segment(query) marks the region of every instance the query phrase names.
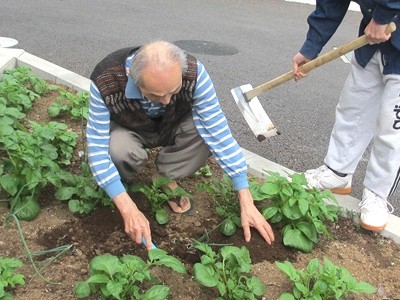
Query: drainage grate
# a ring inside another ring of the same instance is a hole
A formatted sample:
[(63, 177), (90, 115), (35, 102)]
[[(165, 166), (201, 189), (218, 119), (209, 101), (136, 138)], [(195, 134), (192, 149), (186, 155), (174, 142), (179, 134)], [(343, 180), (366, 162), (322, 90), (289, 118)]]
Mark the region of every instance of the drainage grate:
[(206, 54), (210, 55), (223, 56), (227, 56), (236, 54), (240, 51), (238, 49), (230, 45), (222, 44), (209, 41), (191, 40), (180, 40), (173, 43), (185, 51), (191, 53)]

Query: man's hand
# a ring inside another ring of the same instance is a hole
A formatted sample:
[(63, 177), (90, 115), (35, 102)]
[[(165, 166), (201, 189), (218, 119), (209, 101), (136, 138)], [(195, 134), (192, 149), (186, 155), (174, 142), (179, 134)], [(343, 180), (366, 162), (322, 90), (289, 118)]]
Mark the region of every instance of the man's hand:
[(307, 74), (305, 73), (300, 72), (299, 69), (301, 66), (302, 65), (310, 61), (310, 60), (299, 52), (292, 58), (292, 60), (293, 68), (295, 81), (299, 80), (302, 78), (307, 76)]
[(271, 227), (256, 207), (255, 207), (253, 199), (248, 188), (238, 191), (238, 196), (240, 201), (241, 211), (241, 223), (243, 228), (245, 240), (249, 242), (251, 238), (251, 234), (250, 227), (253, 227), (258, 230), (258, 231), (267, 243), (271, 245), (275, 240), (273, 232)]
[(118, 209), (119, 210), (124, 221), (125, 231), (128, 236), (134, 241), (138, 244), (141, 244), (143, 238), (145, 241), (147, 250), (151, 250), (152, 245), (151, 236), (150, 224), (149, 222), (142, 212), (138, 209), (136, 205), (130, 197), (127, 192), (123, 192), (114, 198), (113, 200)]
[(373, 18), (367, 26), (364, 32), (369, 42), (369, 44), (378, 44), (387, 41), (391, 37), (391, 33), (386, 33), (386, 30), (387, 24), (379, 24), (374, 21), (374, 19)]

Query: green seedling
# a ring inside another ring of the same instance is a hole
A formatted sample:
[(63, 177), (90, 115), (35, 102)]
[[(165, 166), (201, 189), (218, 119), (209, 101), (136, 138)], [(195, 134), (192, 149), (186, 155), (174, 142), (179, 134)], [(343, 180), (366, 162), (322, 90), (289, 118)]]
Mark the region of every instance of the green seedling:
[[(90, 261), (90, 276), (86, 281), (82, 281), (77, 284), (75, 291), (78, 298), (84, 298), (88, 297), (92, 294), (101, 296), (101, 298), (112, 299), (125, 299), (160, 300), (167, 299), (169, 294), (169, 287), (163, 285), (157, 284), (157, 279), (152, 275), (151, 270), (154, 266), (161, 266), (170, 268), (178, 273), (185, 274), (186, 270), (183, 264), (176, 258), (167, 254), (164, 250), (158, 249), (153, 249), (148, 252), (148, 262), (137, 256), (131, 255), (125, 255), (121, 258), (108, 254), (97, 256)], [(144, 291), (144, 286), (152, 286), (148, 289)]]
[(170, 199), (177, 197), (185, 197), (192, 198), (193, 196), (182, 188), (178, 186), (176, 189), (172, 190), (168, 187), (166, 185), (170, 183), (171, 179), (164, 177), (160, 177), (156, 178), (153, 178), (151, 186), (146, 185), (137, 183), (130, 186), (129, 190), (132, 192), (139, 192), (143, 194), (150, 203), (152, 212), (155, 216), (157, 222), (161, 225), (165, 224), (169, 222), (169, 217), (164, 207), (165, 203)]
[(42, 96), (53, 90), (59, 89), (55, 85), (49, 84), (49, 83), (33, 74), (32, 73), (30, 68), (26, 66), (21, 66), (11, 69), (5, 70), (4, 74), (9, 75), (16, 79), (21, 85), (25, 86), (28, 90), (32, 91), (38, 95)]
[(9, 194), (10, 198), (10, 213), (16, 212), (16, 215), (22, 220), (30, 220), (34, 219), (40, 210), (37, 200), (40, 193), (49, 183), (57, 187), (61, 186), (61, 164), (68, 165), (72, 157), (73, 147), (76, 142), (77, 134), (73, 132), (68, 131), (66, 125), (61, 123), (53, 122), (43, 125), (30, 121), (30, 129), (22, 127), (11, 135), (4, 136), (0, 141), (0, 151), (8, 155), (0, 158), (3, 166), (3, 173), (0, 177), (0, 185), (5, 192)]
[(31, 121), (29, 123), (34, 135), (39, 137), (42, 141), (43, 144), (47, 143), (56, 149), (57, 153), (57, 157), (56, 162), (63, 165), (70, 165), (73, 157), (73, 152), (77, 144), (78, 134), (69, 129), (67, 124), (52, 121), (44, 125)]
[(0, 136), (5, 136), (13, 134), (14, 130), (17, 128), (20, 123), (20, 121), (26, 117), (26, 115), (16, 108), (12, 107), (7, 107), (6, 104), (7, 104), (5, 99), (0, 99)]
[(8, 108), (15, 108), (22, 112), (26, 112), (30, 110), (34, 101), (47, 93), (56, 88), (43, 80), (30, 73), (30, 68), (22, 66), (12, 69), (5, 69), (0, 81), (0, 102), (5, 102)]
[(333, 222), (337, 220), (339, 209), (337, 205), (329, 205), (325, 203), (325, 199), (335, 203), (337, 202), (333, 195), (330, 191), (320, 191), (308, 188), (304, 174), (293, 174), (285, 177), (275, 172), (270, 172), (263, 183), (256, 181), (251, 181), (250, 188), (254, 200), (262, 201), (267, 199), (271, 201), (271, 205), (265, 205), (261, 211), (265, 219), (273, 223), (280, 223), (283, 227), (282, 232), (284, 244), (304, 252), (310, 252), (314, 244), (319, 241), (319, 234), (324, 234), (331, 238), (331, 236), (326, 227), (324, 221), (329, 221)]
[(89, 94), (87, 91), (81, 92), (75, 92), (73, 93), (61, 88), (59, 91), (60, 95), (52, 105), (47, 110), (48, 114), (52, 117), (56, 117), (64, 113), (69, 113), (72, 119), (79, 119), (83, 117), (84, 119), (88, 119), (89, 109)]
[(198, 176), (211, 177), (212, 175), (211, 169), (209, 165), (205, 165), (207, 166), (202, 167), (197, 171), (195, 173), (196, 176)]
[(24, 276), (15, 272), (16, 269), (23, 266), (23, 264), (20, 260), (13, 258), (8, 258), (0, 256), (0, 299), (13, 299), (13, 297), (9, 290), (10, 288), (14, 288), (18, 285), (25, 285), (25, 280)]
[(30, 196), (26, 196), (13, 198), (11, 202), (11, 207), (10, 212), (13, 212), (18, 219), (20, 220), (27, 221), (31, 221), (35, 219), (40, 212), (41, 210), (37, 195), (33, 192), (34, 193)]
[(3, 74), (0, 84), (0, 99), (7, 101), (7, 107), (17, 108), (19, 112), (28, 112), (31, 108), (34, 100), (40, 98), (40, 95), (32, 91), (27, 88), (20, 82), (15, 78), (10, 75)]
[(62, 201), (68, 201), (68, 205), (69, 209), (72, 213), (87, 214), (91, 213), (100, 204), (103, 206), (110, 206), (114, 205), (103, 189), (99, 189), (94, 179), (91, 175), (89, 167), (87, 163), (82, 163), (82, 174), (80, 175), (64, 172), (62, 176), (62, 186), (58, 188), (55, 194), (55, 199)]
[(234, 189), (231, 181), (228, 176), (224, 173), (222, 180), (214, 179), (209, 183), (200, 183), (198, 186), (198, 190), (207, 192), (211, 196), (215, 203), (216, 207), (216, 211), (217, 215), (223, 218), (219, 228), (222, 233), (227, 236), (233, 236), (237, 231), (237, 229), (241, 227), (240, 210), (240, 206), (238, 198), (237, 193)]
[(197, 282), (204, 286), (217, 289), (219, 293), (218, 299), (236, 300), (247, 299), (256, 299), (262, 297), (265, 292), (265, 284), (257, 277), (251, 275), (252, 264), (248, 249), (246, 247), (226, 246), (222, 247), (218, 253), (214, 252), (211, 247), (203, 243), (195, 243), (194, 247), (204, 253), (201, 257), (201, 261), (193, 266), (194, 273), (194, 277)]
[(376, 292), (376, 290), (373, 286), (366, 282), (358, 282), (347, 269), (334, 264), (328, 259), (324, 257), (324, 264), (320, 263), (317, 258), (312, 259), (304, 270), (298, 270), (288, 261), (282, 262), (275, 262), (276, 266), (286, 275), (287, 275), (294, 285), (292, 293), (283, 293), (278, 300), (323, 300), (344, 299), (351, 294), (371, 294)]

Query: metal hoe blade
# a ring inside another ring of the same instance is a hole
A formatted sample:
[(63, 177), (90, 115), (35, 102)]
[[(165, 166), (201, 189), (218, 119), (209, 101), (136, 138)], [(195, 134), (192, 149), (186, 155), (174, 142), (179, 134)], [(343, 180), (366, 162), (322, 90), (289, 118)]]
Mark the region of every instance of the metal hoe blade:
[(246, 84), (235, 88), (231, 90), (231, 92), (240, 111), (244, 117), (249, 126), (259, 141), (262, 141), (270, 137), (278, 135), (279, 133), (263, 108), (257, 97), (252, 98), (250, 102), (246, 101), (243, 95), (244, 93), (253, 89), (253, 88), (250, 84)]

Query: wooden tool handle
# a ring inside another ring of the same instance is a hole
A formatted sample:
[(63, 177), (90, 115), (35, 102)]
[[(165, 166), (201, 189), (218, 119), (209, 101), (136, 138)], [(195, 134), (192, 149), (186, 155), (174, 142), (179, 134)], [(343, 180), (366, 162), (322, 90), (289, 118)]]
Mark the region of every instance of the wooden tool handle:
[[(358, 38), (354, 40), (342, 45), (337, 48), (330, 51), (325, 54), (314, 59), (302, 65), (299, 69), (302, 73), (307, 73), (314, 69), (331, 61), (345, 54), (361, 47), (369, 43), (365, 35), (363, 35)], [(272, 80), (260, 85), (253, 89), (247, 92), (243, 93), (245, 99), (248, 103), (252, 98), (256, 97), (262, 93), (290, 80), (294, 78), (294, 71), (292, 70)], [(386, 33), (390, 33), (396, 31), (396, 26), (394, 22), (387, 24)]]

